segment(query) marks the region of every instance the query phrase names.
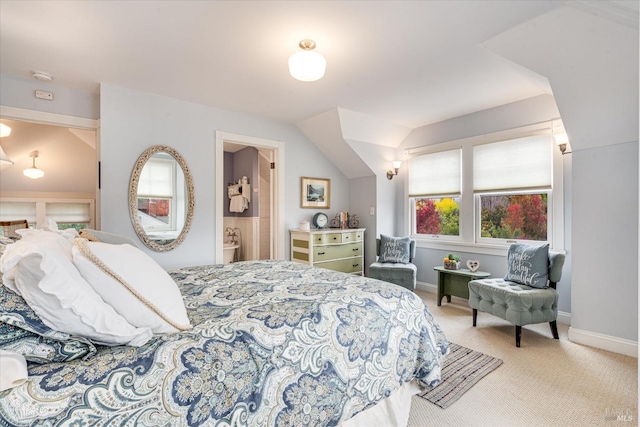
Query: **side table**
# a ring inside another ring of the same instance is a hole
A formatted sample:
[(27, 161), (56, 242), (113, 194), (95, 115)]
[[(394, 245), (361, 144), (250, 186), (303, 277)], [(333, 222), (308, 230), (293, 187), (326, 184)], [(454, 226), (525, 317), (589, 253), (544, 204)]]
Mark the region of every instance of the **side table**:
[(451, 303), (451, 295), (463, 298), (468, 300), (469, 296), (468, 282), (472, 280), (486, 278), (490, 276), (490, 273), (480, 271), (472, 272), (467, 269), (450, 270), (446, 269), (442, 266), (437, 266), (433, 269), (438, 272), (437, 305), (441, 307), (441, 301), (444, 296), (448, 297), (446, 302)]

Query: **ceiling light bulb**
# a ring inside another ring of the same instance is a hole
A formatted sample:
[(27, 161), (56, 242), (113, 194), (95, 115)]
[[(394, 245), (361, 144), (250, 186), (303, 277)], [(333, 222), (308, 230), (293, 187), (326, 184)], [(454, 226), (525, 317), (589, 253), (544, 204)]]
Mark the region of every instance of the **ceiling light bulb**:
[(0, 123), (0, 137), (4, 137), (9, 136), (11, 132), (11, 128), (8, 126), (2, 123)]
[(302, 40), (299, 45), (302, 50), (294, 53), (289, 57), (289, 70), (291, 75), (298, 80), (303, 81), (316, 81), (323, 77), (326, 67), (326, 59), (320, 54), (312, 50), (315, 49), (315, 43), (311, 40)]

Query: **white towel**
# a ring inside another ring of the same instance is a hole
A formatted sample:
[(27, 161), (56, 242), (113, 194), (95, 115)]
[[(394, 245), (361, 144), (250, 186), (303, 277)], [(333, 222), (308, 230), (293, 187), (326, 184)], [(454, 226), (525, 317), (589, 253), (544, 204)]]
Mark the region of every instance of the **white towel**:
[(246, 208), (245, 209), (244, 197), (241, 195), (236, 195), (231, 197), (229, 211), (232, 212), (243, 212)]
[(26, 381), (28, 377), (26, 360), (23, 355), (13, 352), (4, 350), (0, 350), (0, 392), (20, 385)]

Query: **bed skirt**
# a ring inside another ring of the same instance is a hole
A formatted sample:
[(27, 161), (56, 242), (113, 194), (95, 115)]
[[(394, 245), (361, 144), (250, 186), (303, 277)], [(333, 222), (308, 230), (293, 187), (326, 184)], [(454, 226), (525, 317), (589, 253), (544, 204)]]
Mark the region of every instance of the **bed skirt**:
[(411, 397), (421, 391), (419, 387), (415, 381), (410, 381), (397, 390), (388, 397), (369, 409), (359, 413), (350, 419), (340, 424), (340, 427), (367, 427), (379, 425), (391, 426), (406, 427), (408, 423), (411, 404)]

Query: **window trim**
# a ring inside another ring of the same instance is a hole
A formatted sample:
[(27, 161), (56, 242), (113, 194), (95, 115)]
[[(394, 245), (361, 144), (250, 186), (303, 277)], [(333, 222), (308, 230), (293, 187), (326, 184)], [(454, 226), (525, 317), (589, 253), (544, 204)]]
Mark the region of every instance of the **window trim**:
[[(473, 174), (468, 172), (473, 170), (473, 145), (490, 143), (538, 135), (552, 135), (553, 124), (560, 119), (555, 119), (526, 126), (488, 134), (412, 148), (405, 149), (405, 157), (409, 157), (460, 148), (462, 149), (462, 177), (460, 201), (460, 240), (446, 239), (441, 236), (421, 235), (415, 234), (415, 204), (409, 196), (408, 191), (408, 179), (404, 182), (405, 212), (405, 234), (410, 235), (415, 239), (419, 248), (444, 249), (448, 250), (454, 245), (458, 250), (491, 255), (505, 255), (509, 244), (496, 242), (476, 241), (476, 211), (475, 194), (473, 190)], [(553, 250), (564, 251), (565, 246), (564, 237), (564, 165), (562, 153), (554, 147), (552, 151), (552, 187), (548, 201), (549, 205), (548, 227), (552, 228), (548, 235), (550, 246)]]

